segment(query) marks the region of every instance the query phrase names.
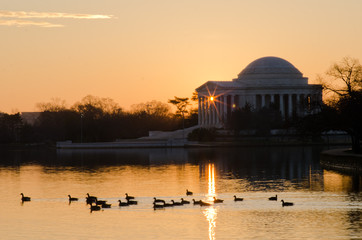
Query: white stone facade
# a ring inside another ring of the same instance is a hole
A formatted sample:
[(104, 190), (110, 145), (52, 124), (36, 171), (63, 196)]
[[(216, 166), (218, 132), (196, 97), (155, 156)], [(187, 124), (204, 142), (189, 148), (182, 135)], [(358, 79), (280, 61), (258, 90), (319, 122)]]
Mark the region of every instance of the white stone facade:
[(297, 116), (303, 116), (318, 111), (314, 106), (322, 104), (322, 85), (316, 85), (308, 84), (308, 78), (304, 77), (302, 73), (290, 63), (283, 59), (275, 57), (265, 57), (256, 60), (249, 64), (237, 77), (231, 81), (209, 81), (197, 88), (198, 98), (199, 126), (204, 127), (224, 127), (231, 115), (232, 111), (239, 108), (243, 108), (247, 104), (257, 110), (266, 107), (272, 106), (281, 112), (283, 119), (288, 119)]

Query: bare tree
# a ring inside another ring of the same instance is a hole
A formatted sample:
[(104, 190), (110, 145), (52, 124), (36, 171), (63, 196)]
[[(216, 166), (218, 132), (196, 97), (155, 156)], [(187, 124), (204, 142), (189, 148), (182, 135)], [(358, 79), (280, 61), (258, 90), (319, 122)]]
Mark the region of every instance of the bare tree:
[(36, 106), (39, 110), (43, 112), (47, 111), (52, 112), (57, 112), (66, 110), (68, 108), (67, 105), (66, 101), (59, 98), (52, 98), (50, 102), (47, 102), (37, 103)]
[(362, 89), (362, 66), (359, 62), (359, 60), (354, 58), (349, 57), (345, 57), (338, 63), (334, 63), (329, 69), (326, 73), (327, 79), (321, 78), (322, 83), (325, 90), (330, 91), (336, 94), (340, 97), (347, 95), (351, 95), (352, 92)]
[(328, 77), (327, 80), (322, 81), (325, 90), (335, 93), (337, 97), (330, 104), (337, 110), (339, 122), (339, 128), (349, 133), (352, 140), (352, 150), (356, 153), (360, 153), (360, 141), (362, 137), (362, 66), (356, 58), (344, 57), (341, 62), (333, 64), (326, 73)]
[(144, 112), (150, 115), (162, 117), (166, 117), (170, 115), (170, 106), (165, 103), (163, 103), (159, 101), (154, 100), (145, 103), (141, 103), (132, 105), (131, 108), (133, 113), (137, 113)]

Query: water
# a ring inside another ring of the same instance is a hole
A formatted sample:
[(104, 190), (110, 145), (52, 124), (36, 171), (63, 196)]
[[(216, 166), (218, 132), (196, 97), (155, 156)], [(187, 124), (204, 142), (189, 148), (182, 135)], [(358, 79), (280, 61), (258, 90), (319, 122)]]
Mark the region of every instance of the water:
[[(118, 150), (92, 150), (24, 151), (2, 152), (0, 156), (0, 196), (1, 201), (0, 222), (0, 239), (68, 239), (229, 239), (362, 239), (362, 209), (362, 176), (351, 176), (322, 169), (319, 164), (320, 148), (306, 147), (290, 147), (278, 148), (189, 149), (140, 149)], [(225, 201), (220, 204), (215, 204), (209, 207), (202, 207), (191, 204), (153, 211), (152, 205), (153, 197), (162, 198), (168, 202), (182, 198), (210, 201), (214, 196)], [(112, 207), (98, 212), (91, 212), (85, 202), (86, 192), (112, 203)], [(135, 196), (139, 204), (127, 207), (118, 207), (118, 199), (124, 200), (125, 192)], [(31, 202), (20, 203), (20, 192), (32, 198)], [(281, 199), (295, 203), (290, 207), (281, 207)], [(78, 202), (68, 203), (68, 194), (80, 198)], [(233, 195), (244, 198), (243, 202), (233, 202)], [(268, 197), (278, 195), (279, 201), (268, 201)], [(185, 196), (186, 189), (193, 191), (194, 196)]]

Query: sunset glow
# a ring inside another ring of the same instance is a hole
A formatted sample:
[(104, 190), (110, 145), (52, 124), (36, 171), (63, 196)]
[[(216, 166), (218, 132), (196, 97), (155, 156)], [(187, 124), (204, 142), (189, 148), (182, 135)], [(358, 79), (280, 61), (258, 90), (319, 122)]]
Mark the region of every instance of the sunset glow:
[[(121, 1), (117, 0), (101, 1), (60, 1), (22, 0), (16, 1), (4, 0), (0, 13), (0, 27), (1, 31), (0, 48), (0, 111), (11, 113), (19, 111), (36, 111), (36, 103), (46, 102), (53, 98), (64, 99), (70, 106), (87, 95), (112, 98), (124, 109), (129, 109), (131, 105), (154, 100), (166, 102), (174, 96), (190, 97), (195, 88), (210, 80), (231, 81), (252, 61), (263, 56), (278, 56), (295, 64), (311, 83), (316, 82), (317, 74), (324, 74), (331, 64), (346, 56), (350, 56), (362, 60), (362, 33), (360, 29), (362, 2), (356, 0), (340, 1), (336, 0), (304, 1), (265, 0), (259, 1), (203, 1)], [(212, 102), (217, 101), (217, 96), (212, 95)]]

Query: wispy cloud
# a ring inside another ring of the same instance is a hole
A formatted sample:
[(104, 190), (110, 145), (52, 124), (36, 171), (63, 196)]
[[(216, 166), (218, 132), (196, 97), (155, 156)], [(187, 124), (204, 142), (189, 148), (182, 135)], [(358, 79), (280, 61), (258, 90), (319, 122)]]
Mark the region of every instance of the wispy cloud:
[(19, 27), (28, 26), (34, 26), (51, 28), (58, 27), (64, 27), (64, 25), (59, 24), (55, 24), (47, 22), (38, 22), (22, 20), (0, 20), (0, 25), (7, 26), (15, 26)]
[(15, 11), (0, 11), (0, 18), (29, 18), (27, 19), (34, 18), (62, 18), (83, 19), (109, 19), (114, 17), (111, 15), (104, 15), (84, 14), (74, 14), (68, 13), (48, 12), (35, 12)]
[(18, 11), (0, 11), (0, 25), (11, 26), (19, 26), (17, 27), (26, 26), (31, 26), (46, 27), (50, 28), (55, 27), (65, 27), (61, 24), (55, 24), (48, 22), (42, 22), (27, 20), (19, 20), (22, 19), (108, 19), (115, 18), (111, 15), (87, 14), (74, 14), (70, 13), (48, 12), (36, 12), (30, 11), (32, 12)]

